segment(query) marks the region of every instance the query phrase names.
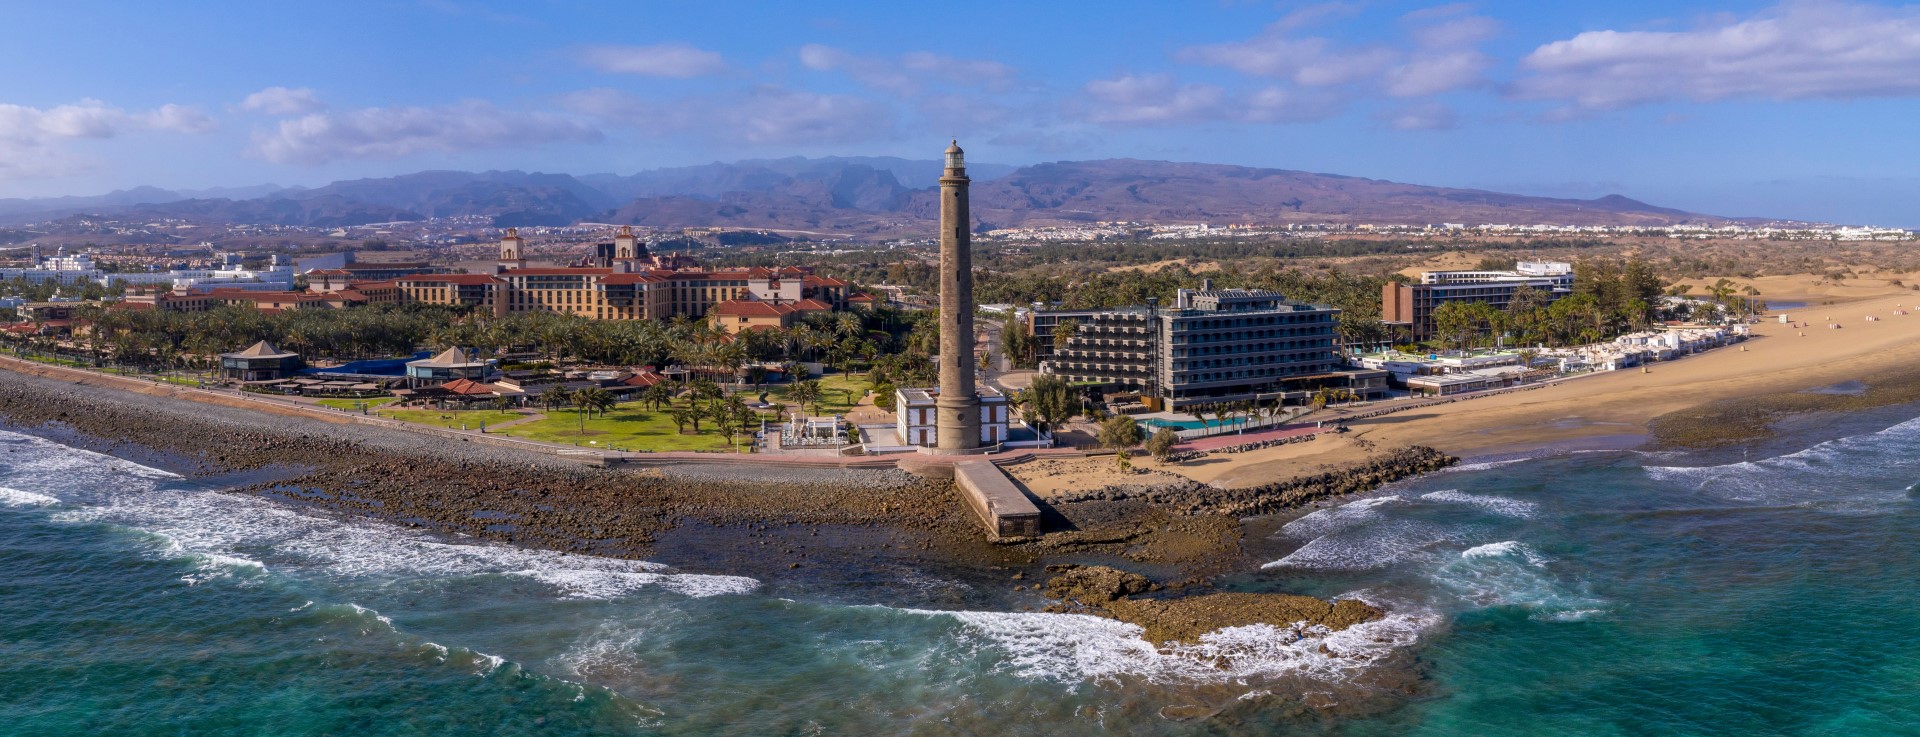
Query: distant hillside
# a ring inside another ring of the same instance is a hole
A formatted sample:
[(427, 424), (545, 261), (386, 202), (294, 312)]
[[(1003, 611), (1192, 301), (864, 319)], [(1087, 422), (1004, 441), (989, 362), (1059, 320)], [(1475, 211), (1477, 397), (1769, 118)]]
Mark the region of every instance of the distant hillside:
[[(1119, 159), (1081, 162), (1059, 162), (1026, 167), (971, 186), (972, 210), (978, 228), (1057, 225), (1103, 221), (1132, 221), (1148, 223), (1313, 223), (1326, 222), (1432, 224), (1446, 222), (1593, 225), (1656, 225), (1725, 219), (1654, 206), (1616, 195), (1590, 200), (1558, 199), (1416, 185), (1335, 175), (1221, 165)], [(716, 194), (641, 197), (610, 214), (608, 221), (671, 228), (707, 225), (873, 233), (925, 230), (938, 215), (937, 190), (912, 189), (903, 197), (887, 182), (858, 165), (842, 165), (823, 178), (793, 177), (776, 187), (761, 185)]]
[[(1008, 176), (972, 188), (973, 211), (977, 220), (999, 226), (1118, 220), (1162, 223), (1197, 222), (1225, 223), (1344, 222), (1423, 224), (1446, 222), (1594, 225), (1656, 225), (1717, 218), (1654, 206), (1616, 195), (1590, 200), (1558, 199), (1416, 185), (1328, 174), (1222, 165), (1116, 159), (1096, 161), (1051, 163), (1022, 168)], [(938, 201), (916, 203), (921, 211), (932, 212)]]
[[(228, 190), (235, 198), (187, 197), (177, 192), (144, 187), (97, 196), (0, 201), (0, 224), (30, 222), (79, 213), (183, 218), (206, 223), (254, 223), (328, 227), (437, 217), (484, 216), (497, 226), (562, 225), (585, 221), (646, 225), (664, 228), (722, 226), (866, 234), (926, 232), (936, 217), (939, 162), (879, 157), (793, 158), (650, 170), (632, 175), (430, 171), (392, 177), (342, 181), (312, 189), (265, 187)], [(973, 212), (979, 228), (1122, 221), (1168, 224), (1326, 222), (1429, 224), (1442, 222), (1589, 225), (1660, 225), (1684, 222), (1723, 222), (1727, 219), (1654, 206), (1617, 195), (1590, 200), (1559, 199), (1417, 185), (1328, 174), (1226, 165), (1113, 159), (1040, 164), (1017, 169), (993, 164), (971, 165)]]

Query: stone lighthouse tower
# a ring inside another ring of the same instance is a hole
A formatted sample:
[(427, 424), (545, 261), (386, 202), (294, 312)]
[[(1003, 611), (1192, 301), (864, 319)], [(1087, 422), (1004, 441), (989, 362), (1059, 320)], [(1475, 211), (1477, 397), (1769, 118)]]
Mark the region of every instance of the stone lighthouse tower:
[(955, 142), (945, 151), (945, 168), (940, 180), (940, 351), (938, 394), (936, 401), (936, 452), (964, 452), (981, 447), (981, 412), (975, 384), (974, 319), (970, 245), (969, 179), (966, 175), (962, 149)]

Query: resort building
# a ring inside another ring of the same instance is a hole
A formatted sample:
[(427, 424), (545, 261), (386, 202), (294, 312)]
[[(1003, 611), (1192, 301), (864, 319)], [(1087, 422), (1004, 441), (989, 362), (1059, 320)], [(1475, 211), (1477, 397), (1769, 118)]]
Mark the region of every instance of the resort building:
[(1036, 311), (1030, 319), (1038, 343), (1052, 343), (1052, 327), (1072, 321), (1078, 324), (1072, 337), (1040, 363), (1040, 371), (1074, 382), (1141, 392), (1143, 403), (1156, 409), (1178, 409), (1197, 404), (1259, 399), (1284, 391), (1290, 382), (1334, 375), (1339, 362), (1336, 331), (1337, 307), (1289, 301), (1279, 292), (1245, 289), (1212, 290), (1209, 284), (1198, 290), (1181, 289), (1172, 309), (1158, 309), (1156, 305), (1089, 312), (1051, 313)]
[(384, 282), (407, 276), (445, 272), (446, 268), (436, 266), (424, 261), (363, 262), (358, 260), (356, 254), (349, 252), (337, 255), (338, 263), (310, 268), (303, 272), (311, 290), (329, 292), (347, 288), (351, 284), (365, 282)]
[(224, 378), (245, 382), (275, 381), (289, 377), (304, 366), (298, 354), (281, 351), (263, 340), (239, 352), (220, 354), (221, 374)]
[[(939, 394), (939, 389), (903, 388), (896, 390), (895, 405), (896, 424), (900, 442), (907, 445), (929, 448), (936, 446), (938, 437), (936, 404)], [(995, 388), (981, 386), (976, 391), (979, 407), (979, 445), (985, 447), (997, 445), (1009, 439), (1010, 423), (1010, 406), (1006, 397)]]
[(408, 387), (414, 389), (441, 385), (459, 379), (464, 379), (474, 382), (485, 382), (492, 371), (490, 362), (469, 358), (465, 350), (455, 347), (430, 358), (406, 362), (406, 375)]
[(1434, 311), (1443, 304), (1457, 302), (1481, 302), (1505, 311), (1519, 289), (1526, 288), (1536, 292), (1544, 305), (1571, 294), (1574, 278), (1571, 264), (1560, 262), (1519, 262), (1514, 271), (1423, 271), (1418, 284), (1387, 283), (1382, 289), (1382, 321), (1392, 326), (1404, 326), (1414, 341), (1430, 339), (1435, 334)]
[[(815, 275), (799, 267), (712, 270), (657, 268), (660, 259), (648, 255), (629, 233), (623, 233), (609, 249), (595, 255), (596, 266), (527, 267), (524, 257), (524, 240), (511, 228), (501, 243), (499, 265), (493, 274), (425, 274), (400, 277), (394, 283), (402, 301), (481, 308), (498, 316), (526, 312), (552, 312), (588, 318), (662, 320), (680, 316), (706, 320), (722, 304), (750, 301), (785, 306), (792, 310), (735, 309), (721, 322), (733, 332), (755, 324), (790, 321), (785, 312), (849, 309), (848, 283)], [(762, 318), (739, 322), (739, 317)]]

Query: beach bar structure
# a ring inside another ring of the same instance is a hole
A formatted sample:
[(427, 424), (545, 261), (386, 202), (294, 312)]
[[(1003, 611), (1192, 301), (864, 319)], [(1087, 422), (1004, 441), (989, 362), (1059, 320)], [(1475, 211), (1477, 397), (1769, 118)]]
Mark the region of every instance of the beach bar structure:
[(285, 378), (297, 372), (303, 365), (300, 355), (279, 350), (266, 341), (262, 340), (239, 352), (221, 354), (221, 375), (225, 378), (244, 382), (271, 381)]
[(462, 349), (454, 347), (428, 359), (411, 361), (406, 364), (407, 383), (410, 388), (437, 386), (459, 379), (465, 379), (476, 382), (485, 382), (491, 371), (489, 363), (485, 361), (470, 359)]

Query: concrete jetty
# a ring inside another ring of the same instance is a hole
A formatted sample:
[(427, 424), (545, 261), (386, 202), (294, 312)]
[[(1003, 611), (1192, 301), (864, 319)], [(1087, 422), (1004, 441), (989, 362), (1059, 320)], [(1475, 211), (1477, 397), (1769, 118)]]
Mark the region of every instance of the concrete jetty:
[(991, 462), (983, 460), (973, 460), (953, 464), (955, 485), (994, 538), (1036, 536), (1041, 533), (1040, 511), (1003, 471)]

